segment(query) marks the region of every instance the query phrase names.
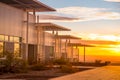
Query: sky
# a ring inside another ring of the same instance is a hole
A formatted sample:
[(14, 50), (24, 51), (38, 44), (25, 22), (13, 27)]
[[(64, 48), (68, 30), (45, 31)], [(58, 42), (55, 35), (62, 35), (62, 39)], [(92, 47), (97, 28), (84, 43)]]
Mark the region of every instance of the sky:
[(73, 18), (73, 20), (61, 20), (63, 21), (55, 20), (48, 20), (48, 21), (56, 23), (71, 29), (74, 35), (74, 33), (76, 33), (81, 35), (83, 33), (87, 35), (90, 34), (102, 34), (111, 35), (109, 34), (119, 35), (120, 33), (120, 15), (120, 0), (39, 0), (42, 2), (56, 9), (58, 11), (46, 13), (42, 13), (45, 14), (55, 16), (60, 16)]
[[(47, 5), (52, 7), (56, 9), (58, 11), (52, 12), (39, 13), (39, 15), (43, 15), (41, 16), (41, 20), (39, 21), (52, 22), (60, 25), (71, 29), (72, 31), (71, 30), (70, 34), (73, 35), (80, 37), (84, 40), (94, 40), (92, 41), (100, 40), (114, 41), (119, 43), (120, 41), (120, 0), (39, 0)], [(112, 44), (112, 43), (106, 46), (110, 47), (113, 46), (112, 48), (101, 47), (93, 48), (88, 48), (87, 52), (89, 56), (90, 55), (95, 55), (96, 51), (99, 55), (114, 56), (120, 56), (120, 48), (119, 44)], [(42, 18), (44, 16), (48, 17), (50, 18)], [(101, 44), (100, 41), (98, 41), (98, 44)], [(56, 17), (62, 17), (58, 19)], [(81, 54), (83, 53), (82, 51)]]

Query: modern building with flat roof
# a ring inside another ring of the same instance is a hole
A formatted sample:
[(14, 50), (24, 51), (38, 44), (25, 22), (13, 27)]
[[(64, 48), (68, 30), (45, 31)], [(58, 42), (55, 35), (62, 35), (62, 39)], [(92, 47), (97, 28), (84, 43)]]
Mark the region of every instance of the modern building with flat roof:
[[(56, 10), (36, 0), (0, 0), (0, 58), (6, 57), (5, 56), (4, 52), (7, 51), (13, 53), (14, 53), (14, 57), (22, 58), (29, 61), (29, 62), (33, 61), (33, 62), (38, 60), (39, 59), (37, 55), (38, 55), (39, 52), (38, 51), (39, 46), (38, 43), (38, 37), (40, 37), (40, 35), (38, 34), (36, 26), (35, 27), (36, 21), (36, 12), (50, 11), (54, 11)], [(31, 13), (31, 14), (29, 13), (30, 11)]]
[(57, 35), (55, 36), (57, 40), (56, 53), (55, 52), (56, 56), (56, 57), (61, 58), (67, 60), (71, 61), (69, 62), (74, 62), (80, 60), (78, 59), (79, 55), (79, 48), (74, 45), (72, 46), (68, 45), (74, 43), (75, 43), (75, 42), (80, 40), (81, 38), (75, 36), (69, 35)]
[[(39, 23), (39, 19), (37, 15), (36, 16), (36, 12), (53, 11), (55, 11), (56, 10), (36, 0), (0, 0), (0, 58), (5, 58), (5, 54), (3, 54), (7, 51), (11, 53), (13, 53), (14, 57), (24, 59), (28, 61), (30, 65), (38, 61), (47, 61), (51, 59), (51, 58), (55, 58), (57, 50), (57, 41), (58, 39), (54, 36), (58, 35), (58, 32), (61, 31), (70, 31), (70, 29), (66, 28), (56, 24), (50, 23)], [(52, 33), (49, 33), (50, 31)], [(48, 30), (49, 32), (47, 32)]]

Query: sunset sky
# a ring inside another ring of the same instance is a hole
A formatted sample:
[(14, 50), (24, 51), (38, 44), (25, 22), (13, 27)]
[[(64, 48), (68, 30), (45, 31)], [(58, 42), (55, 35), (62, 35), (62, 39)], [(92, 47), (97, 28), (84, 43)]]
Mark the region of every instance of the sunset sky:
[[(86, 53), (88, 57), (88, 55), (90, 56), (92, 55), (97, 56), (97, 57), (94, 57), (95, 60), (99, 56), (97, 55), (107, 56), (106, 57), (100, 59), (108, 58), (107, 59), (109, 60), (116, 61), (120, 61), (120, 59), (115, 58), (119, 56), (120, 58), (120, 43), (119, 45), (120, 39), (120, 0), (38, 0), (56, 9), (57, 10), (56, 12), (52, 12), (40, 13), (39, 14), (43, 16), (49, 17), (48, 19), (46, 18), (39, 21), (43, 21), (52, 22), (58, 24), (71, 29), (72, 30), (70, 34), (75, 35), (82, 38), (84, 40), (92, 40), (94, 44), (94, 40), (98, 42), (96, 43), (98, 47), (92, 47), (87, 48)], [(114, 41), (118, 44), (110, 42), (109, 44), (105, 44), (100, 42), (101, 40), (104, 41)], [(80, 54), (82, 55), (83, 53), (82, 46)], [(107, 58), (108, 56), (117, 56), (115, 57)], [(60, 20), (55, 17), (58, 17), (61, 16), (61, 18)], [(50, 17), (51, 16), (53, 17)], [(66, 18), (67, 17), (69, 18)]]

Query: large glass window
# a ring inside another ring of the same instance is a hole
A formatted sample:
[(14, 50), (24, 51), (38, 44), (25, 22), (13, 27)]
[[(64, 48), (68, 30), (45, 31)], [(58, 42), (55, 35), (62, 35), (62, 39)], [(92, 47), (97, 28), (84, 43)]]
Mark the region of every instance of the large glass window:
[(4, 35), (0, 35), (0, 40), (3, 41), (4, 39)]
[(3, 37), (5, 38), (5, 41), (8, 41), (8, 36)]
[(4, 55), (3, 54), (3, 42), (0, 42), (0, 57), (1, 59)]
[(14, 37), (12, 36), (9, 37), (10, 42), (13, 42), (14, 41)]
[(14, 42), (19, 42), (19, 37), (14, 37)]
[[(13, 52), (15, 57), (21, 57), (21, 47), (20, 42), (22, 42), (22, 38), (20, 37), (13, 36), (5, 35), (0, 35), (0, 58), (4, 57), (4, 52), (3, 54), (4, 50), (4, 46), (6, 46), (3, 44), (7, 42), (12, 42), (14, 45), (15, 46), (11, 46), (12, 48), (13, 50), (14, 48), (14, 52), (12, 51)], [(7, 48), (5, 47), (5, 51)], [(14, 42), (15, 43), (13, 43), (13, 42)]]
[(20, 48), (21, 48), (20, 45), (21, 44), (15, 43), (14, 46), (14, 56), (17, 57), (21, 57)]

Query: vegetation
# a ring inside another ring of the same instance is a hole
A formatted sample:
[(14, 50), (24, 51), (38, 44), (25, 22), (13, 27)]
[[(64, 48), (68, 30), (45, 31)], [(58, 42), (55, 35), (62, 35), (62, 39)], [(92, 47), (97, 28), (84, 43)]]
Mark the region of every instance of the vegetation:
[(53, 64), (60, 65), (64, 65), (69, 63), (67, 60), (63, 59), (57, 59), (53, 61)]
[[(37, 70), (38, 71), (50, 69), (54, 67), (54, 65), (58, 65), (61, 67), (59, 67), (61, 71), (61, 72), (68, 73), (73, 73), (81, 70), (77, 68), (73, 68), (72, 66), (74, 65), (81, 66), (104, 66), (110, 64), (110, 61), (106, 61), (103, 63), (101, 63), (101, 60), (95, 60), (95, 62), (93, 63), (81, 63), (79, 62), (75, 63), (71, 63), (68, 61), (64, 59), (57, 59), (52, 62), (49, 62), (47, 65), (49, 66), (44, 65), (46, 64), (40, 63), (41, 62), (35, 64), (31, 66), (30, 67), (29, 69), (33, 70)], [(9, 73), (7, 72), (11, 73), (14, 73), (27, 72), (28, 70), (28, 63), (25, 61), (21, 59), (15, 58), (13, 55), (15, 54), (8, 52), (6, 52), (4, 53), (6, 57), (4, 58), (6, 59), (0, 60), (0, 72), (3, 73)]]
[(6, 59), (2, 60), (0, 60), (0, 71), (4, 73), (10, 72), (11, 73), (16, 73), (23, 72), (27, 72), (27, 66), (28, 68), (27, 62), (21, 59), (20, 59), (13, 57), (13, 53), (7, 52), (5, 52)]
[(71, 73), (78, 72), (80, 70), (77, 68), (73, 68), (72, 65), (68, 64), (70, 65), (62, 65), (60, 69), (62, 71), (60, 72), (67, 73)]
[(48, 69), (45, 64), (41, 63), (38, 63), (33, 65), (29, 68), (32, 70), (39, 71), (43, 70), (47, 70)]
[(102, 60), (95, 60), (95, 62), (84, 62), (86, 63), (82, 62), (72, 62), (71, 64), (75, 66), (93, 66), (97, 67), (109, 65), (111, 62), (109, 61), (102, 62)]

